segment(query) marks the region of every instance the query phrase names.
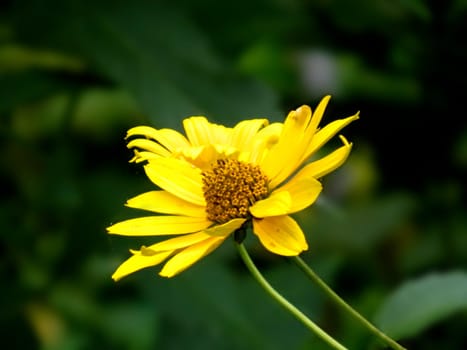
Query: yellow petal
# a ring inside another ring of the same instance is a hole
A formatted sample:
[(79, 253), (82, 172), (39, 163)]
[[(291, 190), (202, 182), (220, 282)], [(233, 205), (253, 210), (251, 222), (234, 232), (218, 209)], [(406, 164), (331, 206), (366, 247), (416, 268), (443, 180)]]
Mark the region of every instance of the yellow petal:
[(168, 157), (172, 155), (171, 154), (167, 149), (163, 147), (159, 144), (153, 141), (146, 139), (132, 139), (127, 145), (128, 148), (136, 148), (151, 152), (164, 157)]
[(253, 230), (265, 248), (276, 254), (286, 256), (295, 256), (308, 249), (308, 246), (303, 233), (296, 221), (289, 216), (278, 216), (262, 219), (253, 219)]
[(171, 152), (179, 148), (188, 147), (190, 146), (187, 139), (183, 135), (176, 131), (171, 129), (164, 129), (158, 130), (154, 128), (146, 126), (140, 126), (129, 129), (127, 133), (126, 138), (134, 136), (142, 136), (156, 141)]
[(172, 152), (175, 152), (176, 150), (191, 146), (185, 136), (178, 132), (172, 129), (159, 129), (155, 136), (155, 140)]
[(157, 129), (151, 127), (145, 126), (139, 126), (131, 128), (127, 131), (126, 138), (128, 138), (134, 136), (143, 136), (147, 138), (156, 139), (157, 131)]
[(292, 199), (289, 192), (283, 191), (273, 192), (267, 199), (256, 201), (249, 209), (250, 213), (256, 218), (263, 218), (273, 216), (285, 215), (289, 212), (292, 204)]
[(304, 139), (306, 129), (311, 117), (311, 109), (305, 105), (294, 111), (290, 112), (285, 121), (283, 129), (277, 144), (272, 147), (266, 155), (264, 159), (260, 164), (261, 168), (270, 180), (270, 187), (274, 188), (292, 174), (300, 164), (309, 141), (310, 140)]
[(149, 255), (142, 255), (141, 253), (137, 252), (132, 256), (120, 265), (114, 273), (113, 272), (112, 278), (115, 282), (126, 276), (132, 273), (147, 267), (154, 266), (159, 264), (167, 258), (174, 252), (171, 251)]
[(202, 153), (207, 151), (212, 152), (213, 147), (209, 145), (204, 147), (204, 145), (202, 146), (193, 146), (181, 149), (181, 154), (184, 158), (189, 159), (190, 159), (190, 163), (192, 163), (191, 160), (197, 159)]
[(211, 134), (211, 129), (209, 125), (210, 124), (206, 118), (201, 116), (192, 116), (194, 117), (187, 118), (183, 120), (183, 125), (188, 139), (193, 146), (199, 146), (207, 144), (212, 143), (213, 137)]
[(128, 200), (126, 204), (128, 207), (156, 212), (166, 214), (175, 214), (196, 217), (206, 217), (206, 208), (203, 206), (199, 206), (186, 201), (166, 191), (150, 191), (137, 196)]
[(181, 153), (183, 157), (196, 167), (204, 170), (210, 166), (215, 160), (219, 158), (220, 151), (219, 153), (216, 148), (212, 145), (208, 144), (208, 145), (199, 146), (187, 148), (184, 148)]
[(222, 125), (211, 123), (209, 123), (208, 126), (210, 129), (211, 140), (209, 141), (213, 144), (224, 145), (228, 145), (229, 143), (229, 139), (231, 138), (232, 128), (229, 128)]
[(300, 211), (314, 203), (318, 197), (322, 189), (322, 185), (319, 181), (312, 177), (307, 177), (303, 176), (299, 177), (295, 176), (283, 186), (279, 188), (271, 194), (284, 191), (290, 194), (291, 201), (291, 205), (289, 209), (285, 214), (289, 214), (294, 213)]
[(187, 162), (182, 160), (171, 158), (158, 158), (150, 160), (148, 164), (144, 167), (147, 175), (152, 182), (161, 188), (173, 194), (178, 197), (196, 205), (204, 206), (206, 205), (202, 188), (202, 179), (201, 170)]
[(140, 163), (146, 161), (148, 161), (152, 159), (156, 159), (161, 157), (161, 156), (152, 152), (142, 151), (141, 152), (136, 150), (134, 152), (135, 156), (129, 161), (131, 162)]
[(168, 250), (172, 251), (187, 247), (198, 243), (207, 239), (211, 237), (211, 236), (203, 232), (196, 232), (198, 233), (188, 234), (182, 235), (178, 237), (166, 240), (150, 246), (151, 247), (147, 247), (157, 253), (164, 251), (168, 251)]
[(250, 153), (250, 158), (245, 161), (255, 164), (261, 164), (269, 151), (279, 140), (280, 135), (283, 129), (283, 123), (274, 123), (266, 126), (260, 130), (254, 137), (252, 149)]
[[(284, 124), (279, 122), (275, 122), (266, 126), (260, 130), (258, 132), (255, 136), (255, 139), (272, 139), (276, 141), (277, 142), (279, 137), (282, 132), (284, 125)], [(269, 145), (271, 146), (275, 143), (273, 142)]]
[(168, 261), (160, 272), (159, 274), (164, 277), (172, 277), (186, 269), (207, 255), (220, 245), (225, 239), (225, 237), (210, 237), (204, 241), (188, 247), (177, 254)]
[(126, 220), (115, 224), (107, 228), (108, 233), (129, 236), (147, 236), (168, 235), (190, 233), (200, 231), (210, 226), (213, 223), (205, 218), (201, 218), (181, 216), (150, 216)]
[(347, 118), (334, 121), (330, 123), (316, 133), (313, 137), (303, 157), (303, 161), (307, 159), (312, 155), (326, 143), (342, 129), (353, 121), (357, 120), (359, 117), (358, 113)]
[(352, 144), (347, 141), (342, 135), (340, 138), (344, 144), (344, 146), (342, 146), (328, 155), (318, 160), (312, 162), (308, 164), (299, 171), (296, 176), (303, 176), (310, 177), (319, 178), (333, 171), (339, 167), (344, 163), (348, 156), (352, 148)]
[(255, 137), (260, 129), (264, 126), (268, 124), (268, 119), (254, 119), (252, 120), (246, 120), (238, 123), (233, 129), (231, 136), (230, 144), (234, 147), (240, 150), (251, 150)]
[(242, 224), (247, 220), (243, 218), (236, 218), (238, 219), (233, 219), (229, 221), (226, 223), (218, 225), (215, 225), (204, 230), (203, 232), (211, 236), (227, 236), (242, 226)]
[(328, 95), (321, 100), (312, 116), (312, 117), (306, 131), (307, 135), (307, 137), (311, 139), (315, 133), (318, 128), (319, 124), (321, 121), (325, 110), (331, 97), (332, 96)]
[(228, 158), (240, 152), (239, 151), (239, 150), (233, 146), (221, 144), (215, 144), (214, 147), (218, 155), (222, 155), (224, 159), (225, 158)]

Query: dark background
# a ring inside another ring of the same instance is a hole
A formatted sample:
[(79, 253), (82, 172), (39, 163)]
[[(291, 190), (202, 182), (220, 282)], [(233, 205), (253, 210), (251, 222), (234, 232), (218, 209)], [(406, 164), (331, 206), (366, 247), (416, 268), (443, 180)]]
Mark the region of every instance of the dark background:
[[(310, 249), (302, 256), (343, 297), (371, 320), (381, 320), (382, 309), (389, 313), (389, 323), (403, 325), (395, 334), (410, 349), (460, 349), (466, 347), (467, 305), (467, 223), (465, 199), (467, 156), (467, 130), (465, 119), (467, 43), (467, 1), (304, 0), (174, 1), (3, 1), (0, 6), (0, 175), (2, 199), (0, 205), (0, 333), (3, 346), (13, 349), (328, 349), (325, 345), (271, 301), (250, 278), (229, 242), (187, 272), (171, 280), (161, 278), (150, 268), (115, 284), (109, 276), (128, 255), (128, 248), (139, 248), (138, 240), (105, 235), (105, 226), (142, 213), (123, 207), (124, 200), (152, 188), (140, 166), (127, 163), (131, 156), (123, 139), (127, 128), (142, 124), (180, 129), (182, 118), (199, 114), (230, 126), (243, 119), (261, 117), (282, 121), (288, 111), (306, 103), (313, 108), (326, 93), (332, 96), (323, 124), (361, 111), (361, 118), (342, 132), (355, 145), (347, 164), (324, 179), (324, 191), (317, 204), (296, 216), (307, 233)], [(351, 349), (379, 349), (369, 333), (336, 308), (289, 261), (269, 254), (253, 238), (247, 242), (254, 259), (274, 285), (320, 325)], [(399, 309), (388, 304), (394, 292), (400, 291), (405, 298)], [(419, 294), (404, 290), (407, 281), (414, 281)], [(433, 285), (423, 280), (433, 277)]]

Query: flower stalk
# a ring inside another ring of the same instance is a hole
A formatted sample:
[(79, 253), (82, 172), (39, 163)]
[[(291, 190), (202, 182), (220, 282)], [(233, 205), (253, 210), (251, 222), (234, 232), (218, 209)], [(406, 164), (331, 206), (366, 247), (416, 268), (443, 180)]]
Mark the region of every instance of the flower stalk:
[(299, 256), (296, 256), (291, 258), (305, 274), (326, 294), (341, 308), (348, 312), (355, 319), (359, 322), (372, 333), (390, 347), (395, 350), (407, 350), (376, 327), (365, 318), (348, 304), (327, 285)]
[(254, 278), (269, 295), (309, 329), (334, 349), (341, 350), (346, 350), (348, 349), (338, 342), (318, 326), (297, 308), (286, 299), (278, 292), (274, 289), (259, 271), (252, 260), (247, 251), (242, 243), (237, 243), (237, 248), (243, 261)]

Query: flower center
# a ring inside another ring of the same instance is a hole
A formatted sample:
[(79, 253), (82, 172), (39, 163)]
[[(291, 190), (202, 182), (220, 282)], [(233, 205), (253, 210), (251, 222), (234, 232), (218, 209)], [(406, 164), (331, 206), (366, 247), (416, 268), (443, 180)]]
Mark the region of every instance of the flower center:
[(236, 218), (247, 218), (249, 214), (248, 209), (254, 202), (266, 198), (268, 194), (268, 179), (261, 171), (259, 167), (251, 164), (245, 163), (232, 159), (219, 159), (210, 170), (203, 172), (203, 190), (205, 199), (207, 204), (206, 209), (208, 219), (214, 222), (220, 223), (224, 223)]

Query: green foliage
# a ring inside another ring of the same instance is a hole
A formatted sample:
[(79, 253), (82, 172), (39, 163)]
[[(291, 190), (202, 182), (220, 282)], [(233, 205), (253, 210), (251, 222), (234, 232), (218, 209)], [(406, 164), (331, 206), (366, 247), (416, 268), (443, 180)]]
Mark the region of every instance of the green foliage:
[[(226, 117), (245, 113), (252, 114), (270, 113), (276, 109), (275, 95), (269, 89), (247, 78), (232, 74), (208, 43), (199, 30), (181, 9), (156, 2), (112, 2), (94, 3), (66, 2), (59, 5), (52, 1), (50, 7), (58, 7), (61, 11), (61, 16), (57, 16), (38, 3), (21, 9), (22, 13), (21, 20), (27, 19), (28, 27), (20, 32), (26, 41), (34, 40), (39, 35), (47, 38), (49, 45), (79, 56), (101, 76), (125, 87), (131, 92), (140, 105), (142, 111), (168, 127), (178, 127), (176, 121), (188, 115), (206, 114)], [(225, 116), (225, 111), (229, 111), (229, 115)]]
[[(323, 179), (324, 191), (317, 204), (296, 216), (307, 235), (311, 250), (302, 256), (346, 300), (370, 319), (376, 314), (381, 326), (399, 338), (408, 349), (459, 349), (465, 347), (465, 271), (467, 264), (465, 185), (467, 129), (458, 111), (464, 109), (466, 82), (466, 2), (383, 1), (210, 1), (149, 1), (15, 0), (0, 4), (0, 179), (3, 185), (0, 206), (0, 332), (4, 347), (10, 349), (324, 349), (328, 348), (267, 297), (246, 272), (229, 242), (179, 277), (168, 280), (157, 277), (157, 268), (143, 271), (114, 284), (110, 277), (115, 268), (144, 241), (106, 235), (105, 229), (110, 223), (141, 214), (123, 206), (127, 198), (153, 188), (140, 166), (127, 163), (131, 156), (123, 139), (128, 128), (143, 124), (180, 129), (183, 117), (204, 113), (212, 120), (232, 125), (242, 119), (259, 116), (282, 121), (287, 111), (305, 103), (313, 107), (324, 93), (334, 95), (323, 122), (361, 111), (361, 119), (343, 132), (354, 145), (349, 161), (335, 173)], [(250, 234), (246, 241), (253, 258), (275, 287), (350, 349), (379, 349), (368, 333), (330, 304), (291, 263), (267, 253)]]
[(381, 308), (376, 318), (376, 324), (389, 335), (398, 339), (413, 336), (422, 331), (434, 323), (439, 322), (456, 312), (459, 312), (467, 308), (467, 273), (459, 271), (431, 274), (418, 279), (406, 282), (393, 292), (386, 300), (384, 304)]

